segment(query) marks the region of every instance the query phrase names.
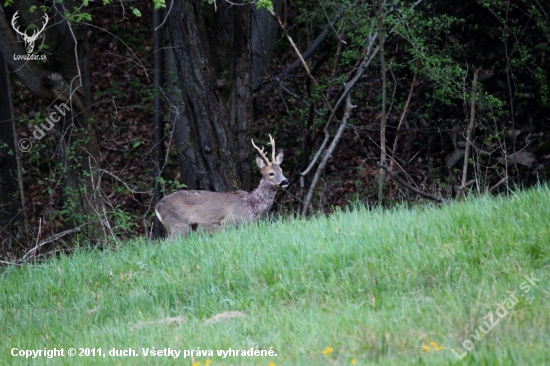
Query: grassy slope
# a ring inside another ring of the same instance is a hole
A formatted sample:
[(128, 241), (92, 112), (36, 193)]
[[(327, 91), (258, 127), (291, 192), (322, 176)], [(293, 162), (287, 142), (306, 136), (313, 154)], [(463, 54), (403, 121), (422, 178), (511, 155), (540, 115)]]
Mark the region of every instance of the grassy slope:
[[(194, 362), (229, 365), (343, 365), (356, 364), (400, 365), (419, 364), (542, 365), (550, 360), (550, 286), (548, 278), (550, 243), (550, 189), (546, 187), (523, 193), (509, 199), (488, 197), (443, 208), (341, 213), (328, 218), (269, 223), (221, 232), (215, 235), (193, 235), (184, 240), (159, 244), (143, 241), (129, 243), (115, 252), (81, 252), (42, 264), (7, 270), (0, 277), (0, 364), (192, 364), (191, 360), (144, 357), (125, 358), (121, 357), (43, 358), (32, 361), (10, 356), (10, 349), (89, 347), (133, 349), (141, 353), (141, 347), (214, 350), (225, 349), (273, 348), (278, 357), (197, 357)], [(486, 337), (474, 343), (473, 351), (459, 362), (450, 349), (463, 353), (462, 342), (483, 323), (485, 315), (515, 291), (518, 296), (524, 276), (532, 273), (540, 279)], [(204, 324), (204, 320), (221, 312), (234, 310), (244, 312), (247, 317), (230, 319), (210, 325)], [(182, 315), (188, 320), (180, 325), (142, 323)], [(423, 348), (432, 341), (437, 343), (441, 350)]]

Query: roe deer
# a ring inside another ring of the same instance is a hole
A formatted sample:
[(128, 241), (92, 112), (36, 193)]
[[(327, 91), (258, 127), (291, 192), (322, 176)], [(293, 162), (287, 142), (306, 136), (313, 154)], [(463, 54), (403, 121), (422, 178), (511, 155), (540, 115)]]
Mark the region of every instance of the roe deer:
[(238, 225), (245, 222), (254, 222), (271, 208), (278, 188), (284, 188), (288, 186), (289, 182), (284, 176), (280, 167), (283, 159), (282, 149), (275, 157), (275, 141), (269, 134), (273, 161), (270, 162), (263, 149), (259, 149), (252, 140), (252, 144), (262, 157), (256, 156), (256, 163), (263, 175), (258, 188), (250, 193), (244, 191), (226, 192), (216, 192), (197, 190), (181, 190), (165, 197), (157, 204), (155, 209), (156, 215), (172, 237), (176, 235), (186, 236), (190, 229), (201, 228), (211, 232), (217, 229), (222, 225)]

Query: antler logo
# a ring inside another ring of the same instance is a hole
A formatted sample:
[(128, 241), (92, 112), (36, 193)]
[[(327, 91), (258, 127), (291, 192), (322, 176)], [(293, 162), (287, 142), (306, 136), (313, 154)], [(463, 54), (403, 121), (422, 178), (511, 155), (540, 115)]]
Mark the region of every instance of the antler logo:
[(47, 14), (44, 15), (45, 19), (43, 26), (40, 30), (34, 30), (32, 35), (29, 36), (26, 29), (25, 32), (21, 32), (16, 24), (16, 21), (18, 17), (18, 10), (17, 12), (13, 15), (11, 24), (14, 30), (21, 36), (25, 43), (26, 49), (28, 54), (32, 53), (34, 48), (35, 42), (40, 34), (43, 32), (48, 22), (49, 18)]

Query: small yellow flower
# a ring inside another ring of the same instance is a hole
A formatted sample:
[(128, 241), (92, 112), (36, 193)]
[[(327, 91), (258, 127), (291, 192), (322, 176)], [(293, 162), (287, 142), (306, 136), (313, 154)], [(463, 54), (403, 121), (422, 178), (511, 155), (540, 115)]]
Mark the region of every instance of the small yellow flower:
[(441, 349), (439, 346), (435, 346), (434, 348), (437, 352), (438, 351)]
[(430, 349), (430, 347), (428, 346), (424, 346), (423, 349), (425, 351), (429, 351)]
[(195, 362), (191, 365), (194, 366), (200, 366), (200, 362)]
[(323, 354), (327, 355), (333, 352), (333, 348), (332, 347), (328, 347), (323, 350)]
[(433, 341), (431, 341), (430, 344), (432, 347), (436, 347), (437, 345), (437, 343)]
[(208, 359), (206, 360), (205, 361), (205, 365), (207, 366), (211, 364), (213, 362), (209, 359)]
[(357, 364), (357, 360), (352, 358), (351, 360), (351, 364), (356, 365)]
[(271, 366), (275, 366), (277, 365), (273, 362), (272, 362), (268, 365)]

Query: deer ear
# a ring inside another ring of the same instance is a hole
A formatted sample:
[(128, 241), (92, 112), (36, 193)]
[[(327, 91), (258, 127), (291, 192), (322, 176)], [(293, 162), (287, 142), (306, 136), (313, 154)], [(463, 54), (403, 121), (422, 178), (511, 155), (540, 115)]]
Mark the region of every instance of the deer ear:
[(275, 159), (275, 161), (277, 165), (281, 165), (283, 160), (284, 154), (283, 155), (283, 150), (280, 150)]
[(266, 166), (265, 162), (261, 157), (257, 156), (256, 157), (256, 163), (259, 168), (262, 169)]

